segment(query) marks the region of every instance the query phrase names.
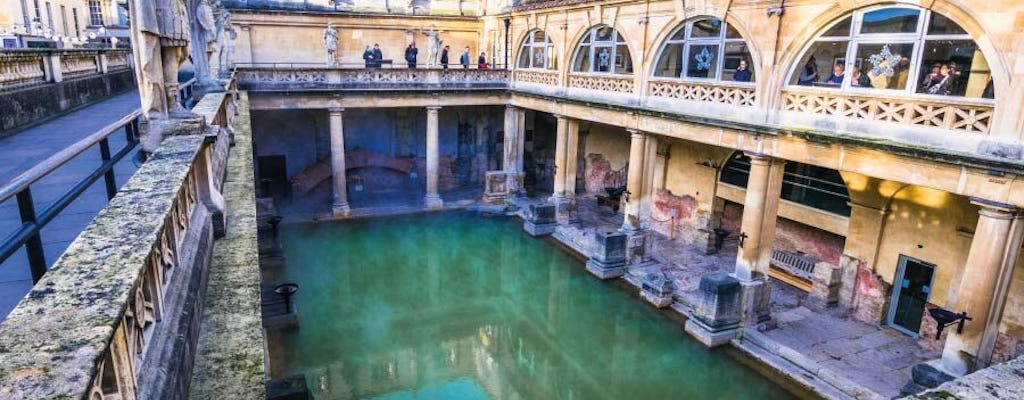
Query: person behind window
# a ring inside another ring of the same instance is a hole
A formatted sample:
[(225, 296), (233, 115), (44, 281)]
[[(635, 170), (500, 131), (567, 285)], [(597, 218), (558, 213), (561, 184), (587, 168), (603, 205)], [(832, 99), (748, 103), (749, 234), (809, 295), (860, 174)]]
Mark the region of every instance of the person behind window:
[(963, 77), (960, 70), (958, 66), (955, 62), (951, 61), (948, 64), (950, 77), (949, 90), (949, 95), (962, 96), (965, 90)]
[(841, 64), (836, 64), (834, 67), (833, 72), (828, 79), (824, 82), (829, 85), (839, 86), (843, 83), (844, 75), (844, 66)]
[(856, 87), (871, 87), (870, 79), (869, 79), (865, 73), (864, 75), (858, 67), (854, 67), (851, 76), (851, 86)]
[(733, 77), (734, 81), (741, 82), (750, 82), (752, 78), (752, 74), (747, 65), (746, 60), (740, 60), (739, 65), (736, 70)]
[(927, 92), (928, 88), (942, 80), (941, 69), (943, 63), (936, 62), (932, 64), (930, 73), (925, 76), (922, 80), (921, 85), (921, 92)]
[(817, 82), (819, 78), (819, 74), (816, 62), (816, 58), (812, 55), (808, 60), (803, 68), (802, 74), (798, 77), (798, 85), (809, 86), (813, 85)]
[(481, 52), (478, 58), (478, 68), (481, 69), (489, 69), (489, 65), (488, 65), (486, 57), (485, 52)]
[(938, 80), (930, 84), (926, 89), (926, 93), (936, 95), (950, 95), (950, 87), (953, 78), (950, 73), (950, 70), (948, 65), (943, 64), (940, 68), (940, 76)]

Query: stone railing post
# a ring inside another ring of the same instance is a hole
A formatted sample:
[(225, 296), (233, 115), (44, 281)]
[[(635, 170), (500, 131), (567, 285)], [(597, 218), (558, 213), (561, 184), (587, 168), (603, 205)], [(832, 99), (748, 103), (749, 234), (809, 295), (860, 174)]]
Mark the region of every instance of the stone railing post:
[(59, 52), (49, 52), (44, 57), (46, 73), (46, 79), (48, 82), (57, 83), (63, 81), (62, 66), (60, 54)]
[(98, 68), (100, 74), (107, 74), (109, 69), (108, 64), (107, 52), (103, 51), (99, 51), (97, 57)]

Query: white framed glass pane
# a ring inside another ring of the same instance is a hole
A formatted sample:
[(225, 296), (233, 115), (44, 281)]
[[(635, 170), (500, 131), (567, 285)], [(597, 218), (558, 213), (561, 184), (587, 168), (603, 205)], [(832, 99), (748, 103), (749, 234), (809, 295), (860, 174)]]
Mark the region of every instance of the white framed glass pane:
[(799, 67), (794, 70), (789, 83), (804, 86), (831, 86), (824, 83), (825, 79), (832, 74), (835, 65), (844, 65), (849, 44), (845, 39), (838, 41), (818, 41), (811, 46), (800, 61)]
[(695, 78), (716, 78), (716, 73), (719, 63), (719, 44), (711, 45), (692, 45), (688, 46), (688, 52), (686, 60), (686, 77)]
[(536, 31), (533, 35), (533, 42), (536, 43), (543, 43), (546, 41), (545, 37), (545, 33), (542, 31)]
[(723, 81), (750, 82), (755, 82), (751, 61), (752, 59), (749, 50), (744, 42), (729, 42), (725, 44), (725, 48), (721, 79)]
[(716, 19), (706, 19), (693, 22), (690, 33), (690, 37), (694, 38), (719, 37), (721, 33), (721, 21)]
[(546, 68), (551, 69), (558, 69), (558, 59), (555, 52), (553, 45), (549, 45), (545, 48), (547, 48), (546, 54), (548, 61)]
[(517, 64), (519, 68), (527, 68), (531, 65), (529, 64), (530, 58), (531, 48), (527, 46), (524, 46), (521, 51), (519, 57)]
[(672, 41), (681, 41), (685, 39), (685, 34), (686, 30), (685, 27), (680, 29), (679, 29), (667, 40)]
[(846, 37), (850, 36), (851, 27), (852, 23), (852, 17), (847, 17), (840, 22), (834, 25), (828, 30), (822, 34), (822, 37)]
[(629, 53), (628, 46), (624, 44), (621, 44), (617, 46), (615, 53), (614, 73), (625, 74), (633, 74), (633, 64)]
[(653, 76), (660, 77), (675, 77), (677, 78), (682, 76), (682, 63), (684, 47), (683, 43), (669, 43), (663, 50)]
[(957, 24), (948, 18), (938, 13), (932, 12), (928, 27), (926, 31), (927, 35), (967, 35), (967, 32)]
[(992, 93), (991, 81), (991, 73), (987, 62), (981, 52), (972, 40), (928, 40), (924, 44), (919, 70), (921, 77), (918, 82), (917, 93), (951, 96), (980, 97), (985, 97), (986, 92)]
[(546, 58), (546, 47), (533, 47), (532, 68), (545, 68)]
[(907, 88), (914, 47), (913, 43), (862, 44), (858, 44), (854, 64), (854, 74), (862, 72), (860, 79), (856, 82), (851, 82), (851, 86), (870, 87), (868, 88), (903, 90)]
[(591, 72), (590, 53), (590, 47), (585, 45), (586, 46), (580, 46), (576, 53), (576, 57), (573, 63), (573, 70), (579, 72)]
[(728, 24), (726, 24), (727, 31), (726, 32), (726, 39), (742, 39), (742, 37), (736, 29), (732, 26)]
[(611, 67), (613, 55), (612, 47), (594, 47), (594, 72), (609, 73), (612, 71)]
[(864, 14), (861, 26), (861, 34), (884, 33), (912, 33), (917, 32), (918, 21), (920, 17), (921, 11), (916, 9), (893, 7), (871, 11)]

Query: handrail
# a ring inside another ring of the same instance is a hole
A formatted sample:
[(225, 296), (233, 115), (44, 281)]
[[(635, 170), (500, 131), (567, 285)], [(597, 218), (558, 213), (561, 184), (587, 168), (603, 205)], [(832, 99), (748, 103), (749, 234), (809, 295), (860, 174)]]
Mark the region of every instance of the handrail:
[(142, 111), (137, 109), (131, 113), (104, 127), (92, 134), (42, 161), (9, 181), (0, 188), (0, 203), (7, 201), (37, 181), (68, 162), (92, 146), (111, 135), (114, 131), (123, 127), (140, 116)]
[[(101, 177), (105, 179), (106, 192), (109, 200), (117, 194), (116, 178), (113, 169), (115, 165), (132, 151), (138, 143), (139, 121), (142, 115), (141, 110), (136, 110), (55, 154), (26, 171), (17, 176), (0, 188), (0, 205), (16, 196), (22, 226), (0, 242), (0, 263), (6, 260), (21, 248), (25, 247), (34, 284), (48, 271), (40, 233), (43, 228)], [(67, 163), (88, 149), (98, 144), (102, 163), (86, 177), (76, 183), (40, 212), (36, 212), (31, 192), (32, 185)], [(126, 145), (116, 153), (111, 155), (108, 138), (116, 131), (123, 127), (126, 131)]]

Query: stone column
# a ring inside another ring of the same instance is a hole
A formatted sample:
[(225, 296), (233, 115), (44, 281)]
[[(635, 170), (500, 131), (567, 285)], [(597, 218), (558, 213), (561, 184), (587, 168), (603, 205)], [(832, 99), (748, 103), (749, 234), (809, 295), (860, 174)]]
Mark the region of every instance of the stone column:
[(502, 166), (506, 176), (506, 186), (510, 196), (517, 196), (523, 194), (522, 185), (523, 166), (524, 124), (520, 117), (523, 111), (512, 105), (506, 106), (504, 126), (505, 135), (504, 138), (504, 154)]
[(784, 168), (784, 161), (761, 154), (750, 154), (751, 165), (744, 204), (740, 236), (741, 244), (738, 250), (734, 275), (743, 287), (742, 303), (743, 307), (743, 319), (747, 326), (769, 320), (770, 304), (770, 290), (767, 279), (770, 264), (776, 225), (777, 213), (782, 184)]
[(435, 106), (431, 106), (427, 108), (427, 123), (426, 130), (427, 134), (426, 145), (426, 166), (427, 174), (425, 204), (427, 208), (432, 209), (443, 208), (443, 201), (439, 194), (438, 188), (439, 170), (439, 143), (438, 112), (441, 107)]
[(567, 144), (567, 131), (568, 119), (560, 115), (555, 115), (557, 121), (554, 174), (553, 192), (550, 201), (558, 204), (564, 200), (565, 192), (565, 177), (566, 161), (565, 156)]
[(343, 108), (330, 108), (329, 113), (330, 141), (330, 149), (332, 166), (333, 182), (333, 194), (332, 213), (336, 216), (347, 216), (350, 212), (350, 207), (347, 198), (347, 184), (345, 154), (343, 123)]
[(646, 134), (635, 130), (627, 130), (631, 133), (630, 154), (628, 168), (626, 200), (627, 200), (624, 210), (624, 222), (622, 227), (622, 231), (629, 232), (641, 229), (639, 215), (640, 202), (643, 192), (643, 181), (645, 164), (644, 160), (646, 152)]
[(1019, 210), (1011, 206), (972, 198), (973, 203), (980, 206), (978, 222), (959, 285), (958, 294), (955, 304), (948, 307), (949, 311), (957, 313), (965, 312), (971, 320), (964, 323), (962, 332), (958, 334), (956, 323), (948, 328), (948, 333), (941, 360), (942, 369), (955, 376), (961, 376), (974, 371), (978, 367), (977, 362), (979, 358), (987, 360), (991, 355), (979, 354), (985, 330), (997, 329), (1000, 321), (994, 321), (989, 318), (992, 306), (1005, 300), (1006, 292), (996, 290), (1004, 268), (1013, 268), (1013, 261), (1005, 262), (1007, 255), (1015, 255), (1017, 249), (1021, 246), (1020, 235), (1015, 235), (1014, 240), (1010, 240), (1013, 223)]
[(564, 158), (563, 181), (563, 189), (564, 197), (571, 198), (575, 196), (576, 188), (576, 180), (578, 164), (579, 132), (579, 121), (574, 119), (566, 118), (565, 120), (566, 142)]

